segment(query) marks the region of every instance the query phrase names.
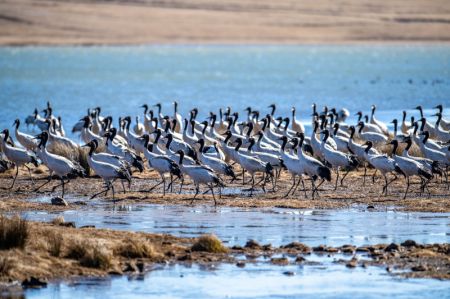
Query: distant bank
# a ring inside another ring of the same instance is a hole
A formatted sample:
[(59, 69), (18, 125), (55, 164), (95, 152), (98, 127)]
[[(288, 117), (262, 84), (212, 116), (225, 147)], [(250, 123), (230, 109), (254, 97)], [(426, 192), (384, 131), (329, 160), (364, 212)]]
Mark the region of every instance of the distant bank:
[(0, 5), (0, 45), (85, 45), (108, 44), (187, 43), (314, 43), (393, 42), (450, 42), (450, 2), (446, 0), (393, 0), (389, 1), (355, 0), (342, 1), (326, 0), (309, 1), (301, 0), (173, 0), (169, 1), (157, 0), (120, 0), (112, 1), (102, 0), (1, 0)]

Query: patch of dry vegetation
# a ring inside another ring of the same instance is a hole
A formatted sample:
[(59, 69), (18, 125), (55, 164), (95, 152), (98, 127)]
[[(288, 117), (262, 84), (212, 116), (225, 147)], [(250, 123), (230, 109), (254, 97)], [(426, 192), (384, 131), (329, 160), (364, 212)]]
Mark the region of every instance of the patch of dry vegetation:
[(10, 218), (0, 214), (0, 250), (5, 250), (13, 248), (24, 248), (29, 235), (28, 226), (27, 221), (21, 218), (17, 215)]
[(229, 251), (216, 236), (211, 234), (207, 234), (209, 235), (204, 235), (198, 238), (191, 248), (192, 251), (202, 251), (212, 253), (225, 253)]
[(155, 255), (153, 246), (145, 240), (127, 239), (121, 244), (115, 248), (114, 253), (127, 258), (150, 258)]
[(61, 253), (64, 240), (62, 235), (60, 232), (50, 231), (49, 232), (47, 236), (47, 242), (48, 250), (51, 255), (55, 257), (59, 257)]

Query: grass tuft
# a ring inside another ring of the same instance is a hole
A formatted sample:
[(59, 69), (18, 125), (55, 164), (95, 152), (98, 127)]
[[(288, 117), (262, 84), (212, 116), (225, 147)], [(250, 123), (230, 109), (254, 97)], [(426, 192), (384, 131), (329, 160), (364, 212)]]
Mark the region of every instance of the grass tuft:
[(81, 265), (86, 267), (103, 269), (104, 270), (110, 268), (112, 263), (112, 257), (111, 253), (97, 244), (89, 247), (85, 255), (80, 260)]
[(133, 239), (129, 239), (124, 242), (124, 244), (118, 246), (114, 251), (114, 253), (122, 256), (128, 258), (149, 258), (153, 256), (154, 256), (154, 250), (153, 246), (149, 243), (145, 241), (142, 241)]
[(0, 215), (0, 250), (5, 250), (13, 248), (24, 248), (24, 247), (29, 236), (29, 230), (27, 221), (21, 218), (17, 215), (11, 218), (9, 218), (3, 215)]
[(204, 235), (199, 237), (195, 243), (193, 245), (191, 249), (193, 251), (201, 251), (213, 253), (226, 253), (228, 250), (222, 243), (215, 235), (210, 234), (208, 235)]
[(61, 255), (61, 251), (63, 243), (63, 237), (61, 233), (59, 232), (49, 231), (48, 235), (47, 236), (47, 241), (48, 249), (50, 254), (55, 257), (59, 257)]
[(79, 260), (85, 256), (87, 252), (87, 247), (89, 246), (88, 242), (75, 239), (69, 245), (67, 251), (66, 257), (72, 259)]
[(14, 267), (14, 262), (11, 258), (4, 256), (2, 257), (0, 257), (0, 276), (8, 276), (10, 272)]
[(69, 245), (68, 252), (66, 256), (68, 258), (74, 259), (79, 261), (82, 266), (86, 267), (103, 269), (107, 269), (111, 266), (112, 262), (112, 254), (107, 250), (97, 243), (93, 243), (86, 241), (75, 240)]
[(52, 224), (57, 226), (65, 223), (65, 221), (64, 217), (60, 215), (60, 216), (55, 217), (51, 222)]

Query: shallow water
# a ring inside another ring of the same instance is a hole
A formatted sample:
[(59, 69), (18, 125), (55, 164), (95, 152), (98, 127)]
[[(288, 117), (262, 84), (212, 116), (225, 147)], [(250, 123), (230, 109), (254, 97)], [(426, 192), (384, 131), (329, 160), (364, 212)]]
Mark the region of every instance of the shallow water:
[(101, 228), (171, 234), (182, 237), (196, 237), (204, 233), (213, 233), (229, 245), (243, 245), (250, 239), (254, 239), (264, 244), (268, 243), (277, 246), (294, 241), (300, 241), (312, 246), (323, 244), (334, 246), (349, 244), (360, 245), (381, 243), (400, 242), (411, 239), (421, 243), (441, 243), (450, 241), (450, 213), (411, 213), (391, 211), (371, 211), (355, 208), (345, 210), (304, 210), (273, 208), (258, 209), (254, 208), (249, 209), (225, 207), (166, 205), (150, 205), (146, 204), (126, 205), (97, 204), (78, 210), (55, 212), (32, 211), (24, 213), (25, 218), (32, 220), (49, 221), (58, 215), (62, 215), (66, 221), (74, 221), (77, 226), (92, 225)]
[[(209, 267), (189, 266), (178, 265), (165, 267), (151, 272), (141, 277), (122, 277), (111, 279), (98, 279), (77, 281), (73, 283), (50, 284), (46, 289), (38, 290), (30, 290), (26, 292), (27, 298), (40, 298), (44, 297), (61, 298), (72, 298), (76, 297), (91, 298), (150, 298), (285, 298), (380, 298), (384, 297), (395, 298), (445, 298), (449, 296), (450, 287), (447, 282), (443, 281), (427, 279), (401, 279), (392, 277), (382, 268), (376, 267), (348, 269), (343, 265), (333, 264), (331, 258), (329, 262), (325, 260), (321, 265), (292, 265), (283, 267), (271, 265), (267, 263), (247, 264), (244, 269), (228, 264), (213, 265)], [(285, 276), (286, 271), (295, 272), (294, 276)]]
[(199, 107), (202, 116), (221, 107), (230, 106), (239, 111), (250, 105), (268, 112), (267, 106), (274, 102), (278, 104), (279, 112), (290, 115), (290, 107), (296, 105), (300, 120), (310, 123), (311, 103), (349, 108), (353, 115), (358, 109), (368, 113), (372, 103), (379, 106), (378, 118), (390, 122), (394, 117), (401, 118), (401, 110), (405, 109), (409, 111), (420, 103), (429, 109), (439, 103), (449, 106), (450, 82), (450, 47), (445, 45), (395, 45), (311, 46), (153, 46), (131, 47), (8, 47), (0, 48), (0, 123), (0, 129), (9, 128), (16, 117), (25, 118), (36, 107), (43, 109), (48, 99), (53, 103), (55, 115), (62, 115), (68, 133), (73, 124), (85, 113), (88, 107), (103, 106), (103, 115), (136, 115), (143, 112), (138, 106), (163, 102), (165, 113), (172, 113), (171, 101), (179, 100), (181, 112), (186, 112), (194, 106)]

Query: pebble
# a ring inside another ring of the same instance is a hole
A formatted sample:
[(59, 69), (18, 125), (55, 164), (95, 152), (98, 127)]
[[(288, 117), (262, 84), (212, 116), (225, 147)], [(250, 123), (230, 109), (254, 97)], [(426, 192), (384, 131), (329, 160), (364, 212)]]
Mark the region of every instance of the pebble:
[(401, 244), (402, 246), (407, 247), (416, 247), (417, 245), (417, 243), (413, 240), (407, 240), (402, 243)]
[(31, 276), (23, 281), (22, 283), (22, 287), (25, 288), (42, 288), (47, 286), (47, 282), (45, 280)]
[(397, 251), (401, 248), (400, 247), (399, 245), (395, 243), (392, 243), (386, 247), (385, 250), (386, 252), (390, 252)]
[(242, 261), (238, 261), (236, 264), (236, 266), (240, 268), (244, 268), (246, 264), (244, 264), (246, 263)]
[(261, 247), (261, 245), (257, 242), (254, 240), (250, 240), (246, 242), (245, 248), (258, 249), (262, 248)]
[(289, 260), (285, 257), (280, 257), (282, 258), (272, 258), (271, 261), (272, 264), (281, 265), (287, 265), (289, 264)]
[(297, 263), (301, 263), (307, 260), (305, 258), (301, 256), (297, 256), (296, 260), (294, 261)]
[(64, 206), (68, 206), (68, 204), (63, 198), (59, 197), (53, 197), (51, 200), (51, 204), (53, 205)]
[(289, 276), (294, 276), (295, 274), (295, 272), (291, 271), (287, 271), (283, 272), (284, 275)]

